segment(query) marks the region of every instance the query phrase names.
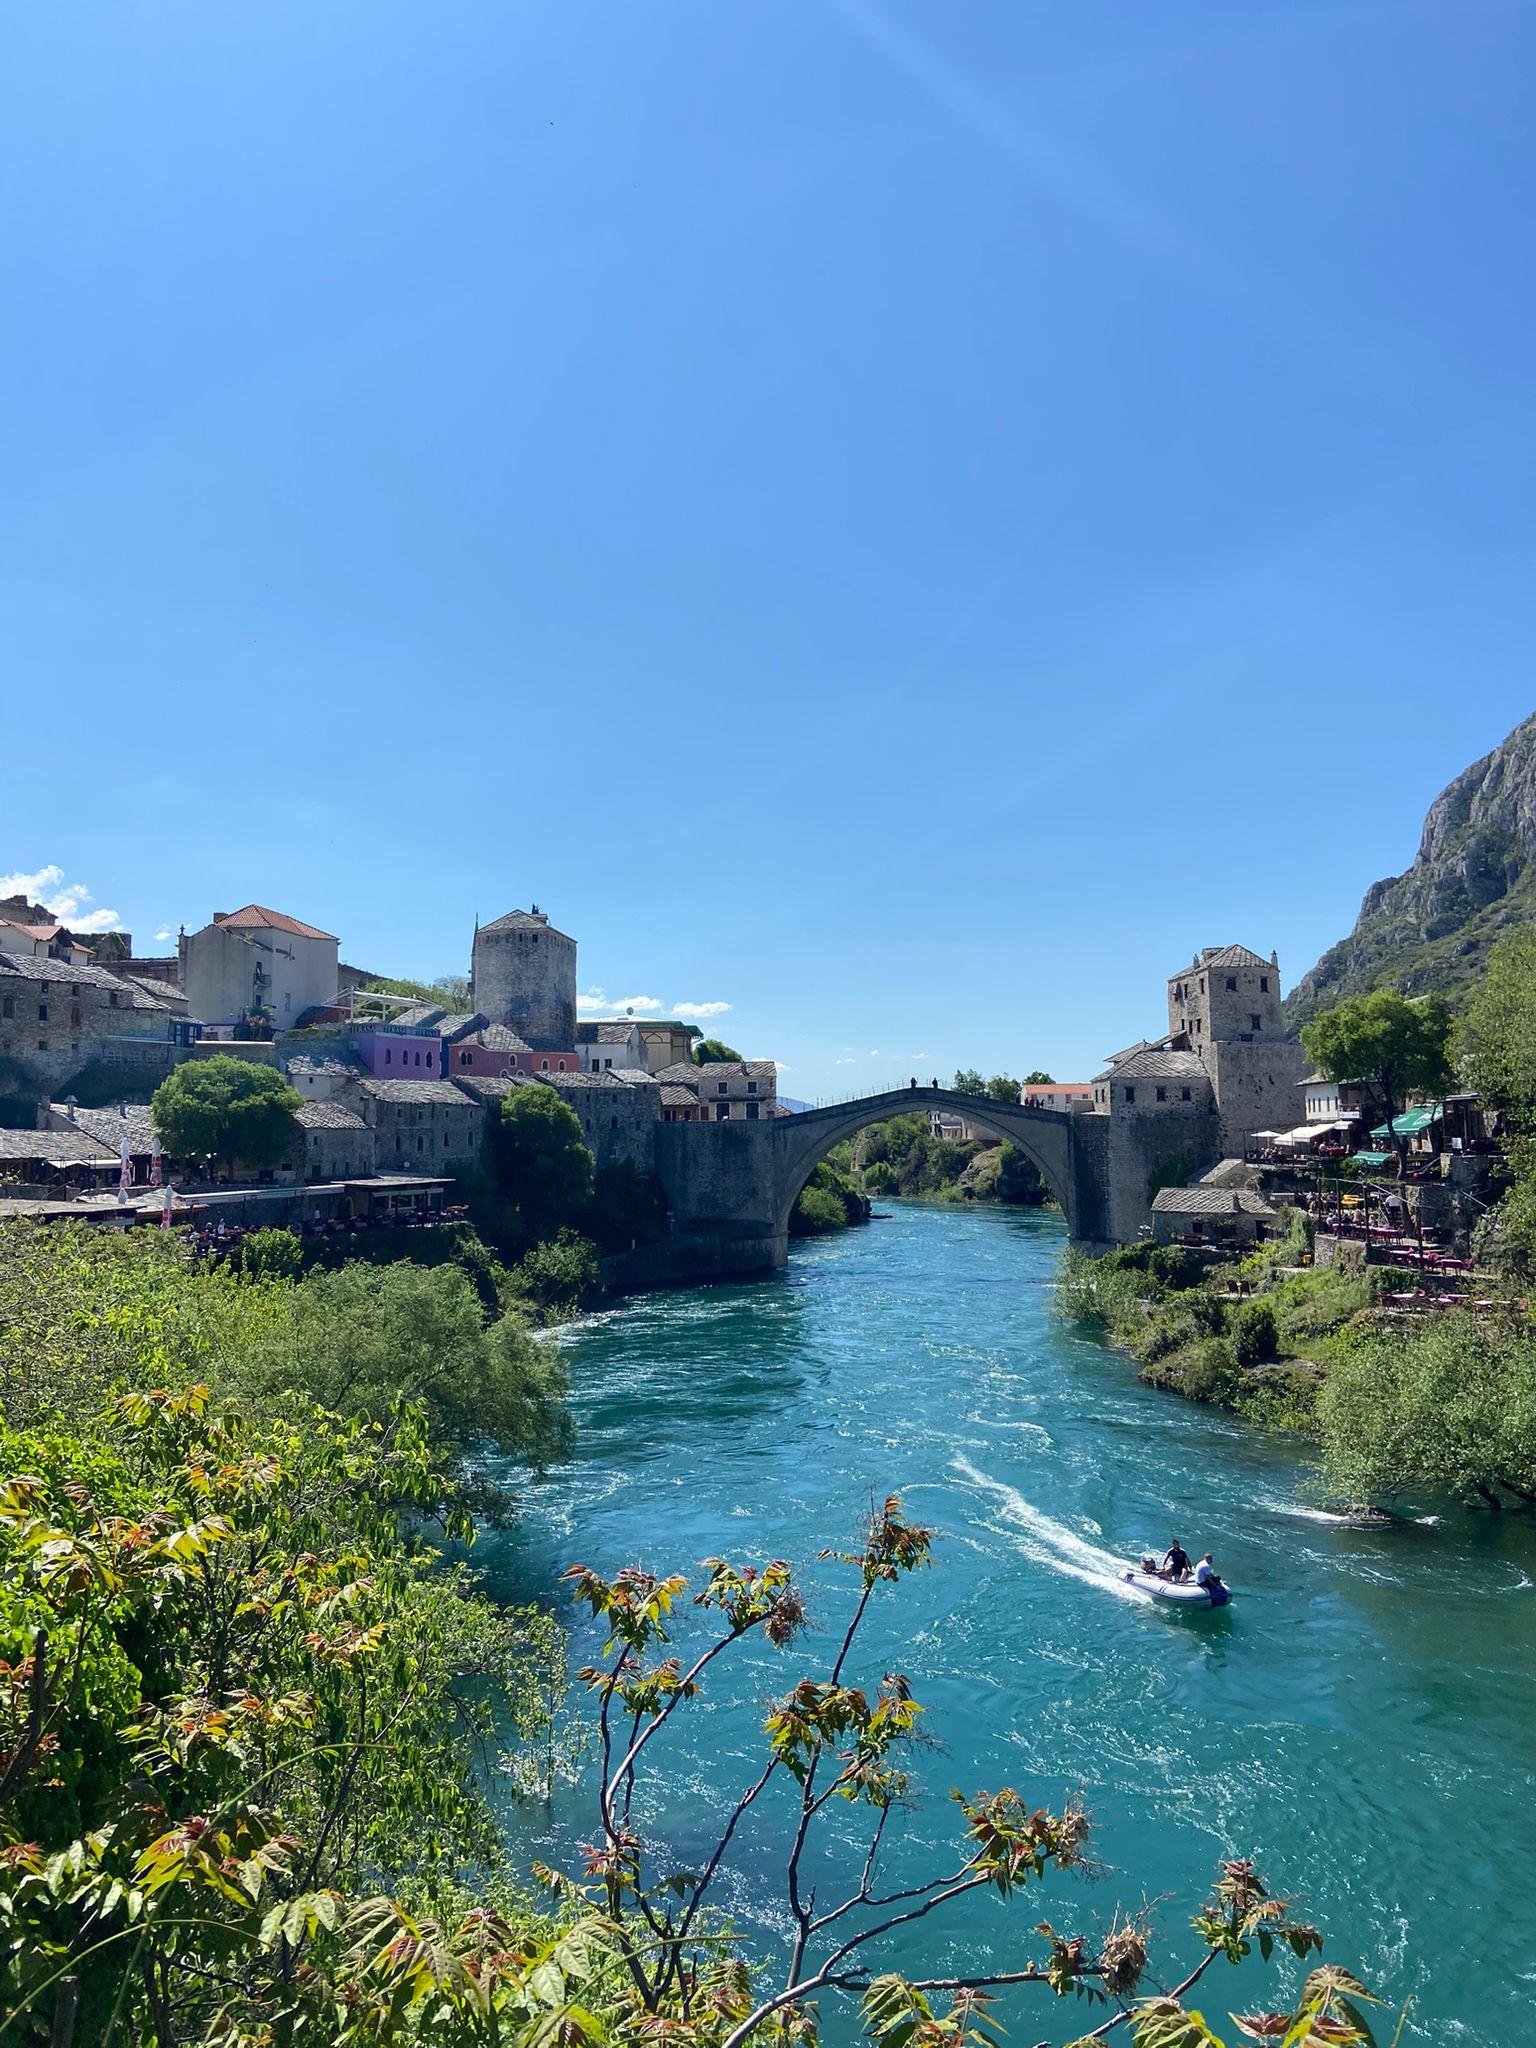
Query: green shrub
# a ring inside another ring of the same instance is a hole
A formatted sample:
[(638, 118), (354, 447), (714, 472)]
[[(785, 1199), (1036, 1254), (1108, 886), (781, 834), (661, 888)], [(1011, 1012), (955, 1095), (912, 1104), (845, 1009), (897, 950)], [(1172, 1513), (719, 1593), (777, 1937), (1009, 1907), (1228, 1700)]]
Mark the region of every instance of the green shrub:
[(1241, 1384), (1232, 1346), (1222, 1337), (1205, 1337), (1143, 1368), (1140, 1377), (1148, 1384), (1176, 1392), (1187, 1398), (1203, 1402), (1222, 1404), (1230, 1402)]
[(842, 1201), (832, 1191), (807, 1185), (797, 1200), (791, 1222), (791, 1233), (797, 1235), (829, 1234), (847, 1227), (847, 1218)]
[(253, 1232), (239, 1245), (230, 1262), (237, 1270), (250, 1277), (293, 1279), (299, 1275), (304, 1265), (304, 1248), (296, 1233), (283, 1228), (269, 1228)]
[(1243, 1302), (1234, 1312), (1231, 1319), (1231, 1341), (1235, 1360), (1240, 1367), (1249, 1367), (1274, 1358), (1277, 1354), (1279, 1336), (1275, 1309), (1267, 1298)]
[(571, 1229), (563, 1229), (553, 1238), (534, 1246), (508, 1273), (506, 1287), (511, 1302), (527, 1304), (551, 1319), (572, 1315), (603, 1292), (597, 1246)]

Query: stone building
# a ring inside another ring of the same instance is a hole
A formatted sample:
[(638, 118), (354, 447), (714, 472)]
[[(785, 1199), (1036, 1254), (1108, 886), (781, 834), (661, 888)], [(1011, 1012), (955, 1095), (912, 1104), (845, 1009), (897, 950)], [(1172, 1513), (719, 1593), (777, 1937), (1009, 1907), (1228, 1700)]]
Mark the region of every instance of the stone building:
[(1281, 981), (1275, 953), (1266, 960), (1242, 945), (1203, 948), (1189, 967), (1168, 979), (1169, 1041), (1195, 1052), (1210, 1075), (1221, 1120), (1223, 1150), (1240, 1155), (1248, 1135), (1261, 1129), (1288, 1129), (1301, 1120), (1306, 1059), (1299, 1045), (1287, 1037), (1281, 1014)]
[(506, 1026), (538, 1051), (571, 1053), (576, 1046), (576, 942), (550, 925), (547, 915), (535, 906), (529, 911), (514, 910), (474, 931), (471, 976), (472, 1005), (491, 1023)]
[(366, 1178), (376, 1173), (378, 1160), (378, 1132), (358, 1110), (332, 1100), (305, 1100), (293, 1116), (299, 1139), (291, 1163), (296, 1174), (307, 1183)]
[[(773, 1061), (710, 1062), (703, 1065), (682, 1062), (659, 1071), (655, 1077), (667, 1093), (664, 1104), (671, 1122), (755, 1121), (774, 1115), (776, 1107), (776, 1067)], [(692, 1104), (682, 1099), (685, 1090)]]
[(454, 1164), (476, 1161), (480, 1154), (484, 1107), (448, 1080), (392, 1080), (364, 1076), (339, 1090), (329, 1098), (357, 1111), (375, 1134), (377, 1172), (450, 1172)]
[(278, 1030), (292, 1028), (306, 1011), (335, 1003), (338, 975), (338, 942), (336, 937), (293, 917), (252, 903), (233, 913), (217, 912), (208, 926), (179, 940), (179, 980), (193, 1017), (207, 1023), (235, 1024), (244, 1019), (262, 1019)]
[(177, 1023), (170, 1006), (129, 982), (102, 969), (46, 957), (0, 952), (0, 1093), (35, 1110), (52, 1098), (73, 1092), (108, 1100), (121, 1093), (144, 1097), (169, 1073), (177, 1055)]
[(1177, 1240), (1218, 1244), (1252, 1244), (1282, 1230), (1287, 1218), (1255, 1192), (1204, 1184), (1194, 1187), (1161, 1189), (1152, 1202), (1152, 1233), (1156, 1242), (1167, 1243)]

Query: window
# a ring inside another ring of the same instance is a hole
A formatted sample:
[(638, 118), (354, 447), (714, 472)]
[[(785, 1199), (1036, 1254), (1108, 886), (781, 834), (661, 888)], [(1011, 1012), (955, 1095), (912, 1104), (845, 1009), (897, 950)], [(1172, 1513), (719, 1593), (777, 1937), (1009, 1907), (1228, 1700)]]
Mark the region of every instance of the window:
[(1231, 992), (1235, 992), (1237, 988), (1237, 980), (1235, 976), (1227, 976), (1225, 982), (1226, 989)]
[(37, 1042), (37, 1050), (45, 1052), (48, 1048), (48, 1041), (44, 1038), (40, 1038)]
[(419, 1049), (415, 1053), (414, 1064), (418, 1066), (421, 1064), (422, 1056)]
[(78, 1028), (82, 1021), (82, 1012), (80, 1004), (72, 1004), (70, 1020), (73, 1027)]
[(1205, 979), (1201, 976), (1198, 986), (1200, 995), (1204, 995), (1205, 991)]
[(1166, 1102), (1167, 1098), (1166, 1088), (1162, 1086), (1158, 1086), (1155, 1091), (1156, 1100), (1159, 1102)]
[(386, 1064), (392, 1063), (392, 1048), (386, 1048), (385, 1059)]
[(725, 1096), (728, 1092), (728, 1083), (722, 1081), (717, 1084), (717, 1093)]
[(40, 1002), (38, 1006), (38, 1018), (39, 1022), (43, 1022), (48, 1019), (49, 1011), (47, 1004)]
[(1256, 1032), (1262, 1029), (1262, 1019), (1260, 1015), (1256, 1014), (1250, 1015), (1250, 1029)]
[(614, 1115), (610, 1119), (610, 1129), (617, 1130), (619, 1126), (618, 1116)]
[(1133, 1086), (1126, 1086), (1124, 1093), (1124, 1098), (1127, 1104), (1134, 1104), (1135, 1100), (1135, 1090)]
[(14, 997), (6, 995), (0, 1003), (0, 1014), (7, 1018), (14, 1017)]
[(468, 1050), (461, 1050), (460, 1056), (461, 1066), (467, 1067), (472, 1065), (472, 1053)]
[(759, 1116), (759, 1105), (755, 1102), (747, 1103), (746, 1110), (746, 1116), (747, 1120), (758, 1120)]
[(548, 1072), (550, 1069), (550, 1064), (547, 1058), (540, 1061), (540, 1072)]
[(1192, 1099), (1191, 1090), (1188, 1086), (1181, 1088), (1181, 1100), (1187, 1102)]
[(1269, 982), (1268, 977), (1260, 975), (1259, 982), (1260, 992), (1269, 993)]
[(729, 1120), (730, 1108), (728, 1103), (717, 1103), (716, 1112), (716, 1120)]
[(117, 1007), (119, 1003), (119, 996), (117, 992), (111, 992), (109, 995), (109, 1004), (113, 1007)]
[(757, 1091), (757, 1083), (754, 1079), (747, 1082), (747, 1093), (750, 1095), (755, 1095)]

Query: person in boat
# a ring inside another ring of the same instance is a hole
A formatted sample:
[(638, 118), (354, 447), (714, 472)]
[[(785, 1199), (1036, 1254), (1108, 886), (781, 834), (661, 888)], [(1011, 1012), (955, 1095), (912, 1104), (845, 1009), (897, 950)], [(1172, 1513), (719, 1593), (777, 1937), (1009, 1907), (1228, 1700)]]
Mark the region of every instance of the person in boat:
[(1206, 1553), (1195, 1569), (1195, 1581), (1208, 1592), (1213, 1606), (1225, 1604), (1231, 1595), (1214, 1568), (1212, 1553)]
[(1179, 1539), (1173, 1539), (1163, 1560), (1159, 1575), (1172, 1583), (1181, 1583), (1189, 1578), (1191, 1571), (1191, 1560), (1180, 1544)]

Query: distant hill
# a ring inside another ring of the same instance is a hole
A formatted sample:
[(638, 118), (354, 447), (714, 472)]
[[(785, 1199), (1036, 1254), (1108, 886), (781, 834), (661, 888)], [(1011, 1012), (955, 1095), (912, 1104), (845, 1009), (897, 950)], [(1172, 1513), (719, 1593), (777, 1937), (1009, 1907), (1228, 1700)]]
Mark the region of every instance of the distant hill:
[(1536, 919), (1536, 718), (1533, 714), (1496, 749), (1463, 772), (1438, 796), (1427, 814), (1418, 855), (1406, 874), (1377, 882), (1367, 892), (1352, 934), (1330, 949), (1294, 987), (1284, 1006), (1292, 1028), (1347, 996), (1389, 985), (1411, 995), (1437, 991), (1453, 1001), (1481, 974), (1491, 944), (1509, 928)]

